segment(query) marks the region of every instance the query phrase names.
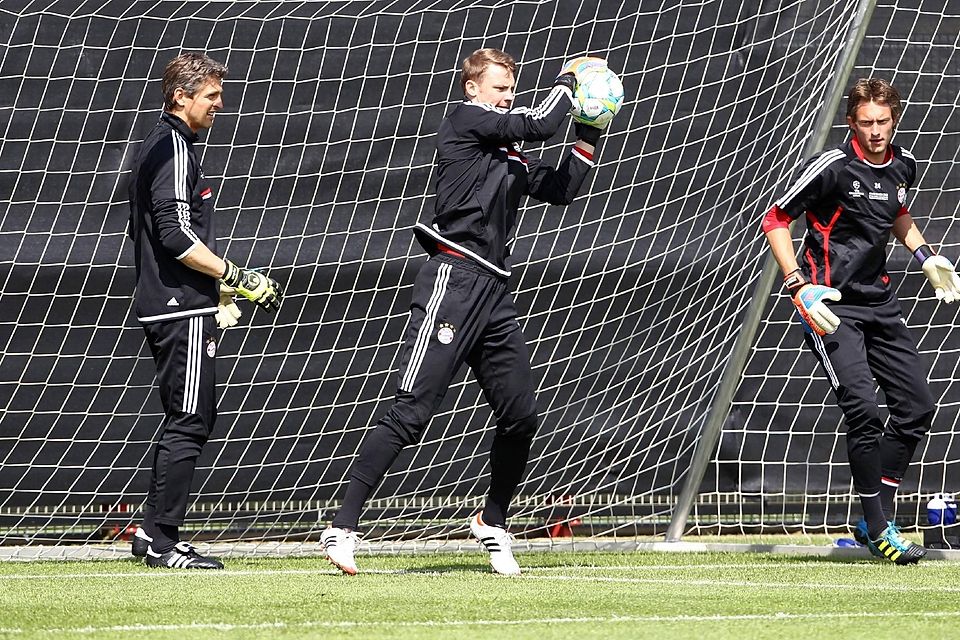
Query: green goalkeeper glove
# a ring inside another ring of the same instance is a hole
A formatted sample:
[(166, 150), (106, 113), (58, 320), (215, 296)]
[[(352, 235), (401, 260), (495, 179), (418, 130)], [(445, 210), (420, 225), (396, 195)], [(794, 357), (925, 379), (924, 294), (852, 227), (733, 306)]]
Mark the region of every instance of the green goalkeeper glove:
[(216, 314), (216, 321), (220, 329), (226, 329), (235, 326), (242, 314), (239, 308), (235, 303), (233, 297), (237, 290), (220, 282), (220, 288), (218, 310)]
[(241, 268), (225, 258), (226, 270), (221, 280), (224, 284), (235, 289), (238, 294), (256, 303), (266, 311), (279, 310), (283, 293), (282, 288), (278, 282), (255, 270)]

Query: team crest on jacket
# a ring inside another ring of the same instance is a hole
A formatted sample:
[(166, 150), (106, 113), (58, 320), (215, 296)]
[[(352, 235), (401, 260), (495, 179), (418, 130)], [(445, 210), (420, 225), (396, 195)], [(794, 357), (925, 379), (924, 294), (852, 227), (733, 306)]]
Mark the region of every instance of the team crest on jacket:
[(904, 204), (906, 196), (906, 188), (904, 184), (899, 184), (897, 190), (897, 199), (900, 204)]
[(206, 354), (211, 358), (215, 357), (216, 351), (216, 340), (212, 336), (207, 338), (206, 350)]
[(452, 324), (445, 322), (439, 324), (437, 335), (437, 340), (442, 344), (450, 344), (454, 340), (456, 329)]

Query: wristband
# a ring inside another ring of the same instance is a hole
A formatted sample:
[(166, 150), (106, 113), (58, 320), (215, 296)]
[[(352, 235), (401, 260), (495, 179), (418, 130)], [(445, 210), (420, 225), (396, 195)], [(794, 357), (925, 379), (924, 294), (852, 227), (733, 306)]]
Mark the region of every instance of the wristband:
[(913, 253), (916, 260), (922, 265), (925, 261), (927, 259), (937, 254), (929, 245), (925, 244), (917, 248)]
[(783, 285), (788, 291), (792, 298), (802, 286), (808, 283), (808, 282), (803, 275), (801, 269), (797, 268), (785, 276)]

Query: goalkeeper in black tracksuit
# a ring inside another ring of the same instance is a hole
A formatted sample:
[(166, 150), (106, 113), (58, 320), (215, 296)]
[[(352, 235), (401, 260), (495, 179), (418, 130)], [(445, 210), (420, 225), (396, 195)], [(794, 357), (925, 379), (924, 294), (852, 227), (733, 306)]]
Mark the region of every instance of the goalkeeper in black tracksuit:
[(357, 573), (354, 557), (355, 531), (363, 505), (403, 448), (417, 442), (463, 363), (471, 367), (496, 417), (496, 430), (490, 454), (491, 482), (484, 510), (471, 519), (471, 531), (487, 548), (494, 571), (504, 574), (519, 574), (506, 529), (507, 508), (522, 477), (537, 426), (535, 383), (508, 281), (511, 270), (508, 245), (515, 232), (518, 208), (525, 195), (560, 206), (572, 203), (590, 168), (600, 129), (577, 124), (578, 141), (556, 169), (522, 152), (519, 142), (547, 140), (565, 124), (576, 76), (562, 73), (548, 97), (534, 109), (512, 109), (515, 63), (509, 55), (494, 49), (479, 49), (464, 61), (461, 83), (466, 97), (443, 121), (437, 135), (438, 162), (436, 212), (431, 225), (419, 224), (414, 228), (418, 241), (431, 256), (418, 273), (414, 287), (410, 319), (400, 357), (398, 389), (394, 405), (366, 437), (351, 471), (342, 507), (321, 537), (330, 561), (348, 574)]
[[(854, 535), (877, 556), (902, 564), (917, 562), (926, 551), (903, 537), (894, 521), (894, 497), (917, 446), (930, 427), (935, 408), (915, 342), (905, 324), (898, 301), (885, 268), (886, 252), (891, 232), (915, 256), (940, 299), (948, 303), (960, 299), (960, 281), (952, 263), (927, 245), (905, 205), (906, 193), (916, 180), (917, 164), (910, 152), (889, 143), (901, 112), (900, 96), (890, 84), (878, 79), (858, 80), (848, 95), (847, 120), (853, 136), (845, 145), (822, 152), (805, 163), (798, 177), (767, 214), (763, 227), (805, 330), (804, 340), (823, 366), (845, 419), (848, 456), (854, 484), (865, 516), (858, 524)], [(788, 224), (803, 215), (808, 223), (800, 264), (796, 260)], [(881, 418), (875, 391), (876, 382), (884, 390), (890, 415), (886, 425)]]
[(155, 447), (150, 484), (142, 524), (136, 531), (132, 546), (134, 555), (145, 556), (148, 566), (171, 568), (223, 569), (221, 562), (203, 556), (179, 538), (179, 526), (183, 525), (196, 461), (213, 428), (216, 417), (215, 379), (216, 329), (234, 325), (240, 314), (231, 297), (235, 292), (269, 309), (278, 308), (282, 294), (279, 285), (269, 277), (240, 268), (217, 256), (212, 190), (203, 173), (193, 147), (199, 130), (210, 128), (222, 105), (222, 81), (228, 69), (201, 53), (185, 53), (171, 60), (164, 70), (162, 88), (166, 107), (157, 124), (136, 151), (129, 184), (130, 217), (129, 236), (134, 243), (137, 280), (135, 308), (157, 367), (158, 386), (165, 415)]

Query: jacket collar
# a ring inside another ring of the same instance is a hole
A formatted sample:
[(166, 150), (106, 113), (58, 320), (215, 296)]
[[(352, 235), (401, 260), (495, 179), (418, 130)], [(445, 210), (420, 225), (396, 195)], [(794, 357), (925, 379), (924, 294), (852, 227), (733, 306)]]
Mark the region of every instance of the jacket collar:
[(180, 133), (188, 142), (195, 143), (199, 138), (199, 136), (191, 130), (183, 120), (169, 112), (164, 111), (161, 115), (161, 121), (165, 122)]

